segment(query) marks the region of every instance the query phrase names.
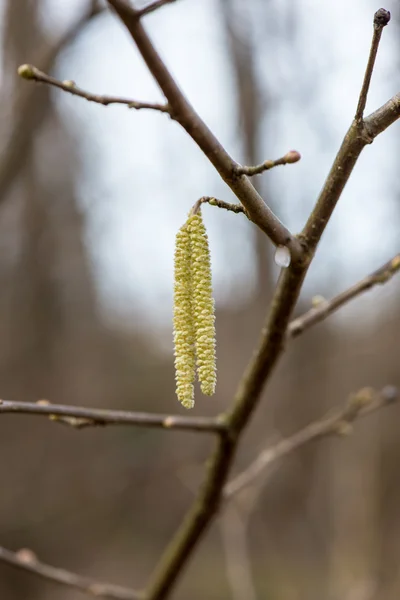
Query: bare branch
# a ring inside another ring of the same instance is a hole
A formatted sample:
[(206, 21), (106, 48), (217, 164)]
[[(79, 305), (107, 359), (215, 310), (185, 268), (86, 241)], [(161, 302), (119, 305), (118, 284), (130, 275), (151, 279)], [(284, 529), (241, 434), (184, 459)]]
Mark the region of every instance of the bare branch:
[(188, 133), (214, 166), (221, 177), (233, 191), (245, 208), (250, 219), (265, 232), (276, 246), (288, 246), (293, 262), (300, 260), (303, 254), (303, 249), (298, 239), (290, 233), (265, 203), (247, 177), (237, 175), (236, 170), (239, 165), (235, 162), (186, 99), (169, 71), (151, 42), (138, 17), (138, 11), (130, 7), (125, 0), (107, 0), (128, 30), (149, 69), (165, 96), (171, 109), (173, 117)]
[(81, 591), (93, 596), (110, 600), (138, 600), (143, 598), (143, 594), (131, 589), (90, 579), (63, 569), (58, 568), (39, 562), (33, 552), (27, 549), (23, 549), (17, 552), (13, 552), (0, 546), (0, 561), (4, 562), (14, 567), (30, 572), (47, 580), (67, 586)]
[(351, 300), (357, 297), (364, 292), (367, 291), (375, 286), (384, 284), (392, 278), (400, 269), (400, 254), (398, 254), (378, 269), (345, 291), (330, 300), (325, 300), (302, 315), (291, 322), (288, 328), (288, 337), (292, 338), (296, 337), (313, 325), (323, 320)]
[(19, 67), (18, 72), (19, 76), (24, 79), (46, 84), (55, 87), (71, 94), (85, 99), (88, 101), (93, 102), (107, 106), (111, 104), (123, 104), (133, 109), (150, 109), (166, 113), (171, 114), (170, 107), (166, 104), (160, 104), (135, 101), (131, 99), (116, 96), (100, 95), (88, 92), (76, 86), (75, 82), (68, 80), (61, 81), (44, 73), (32, 65), (24, 64)]
[(374, 28), (369, 57), (359, 98), (358, 105), (356, 110), (355, 119), (358, 122), (362, 122), (372, 75), (375, 63), (377, 53), (383, 29), (390, 21), (390, 12), (382, 8), (375, 13), (374, 17), (373, 28)]
[(364, 120), (362, 124), (354, 121), (350, 127), (344, 139), (318, 199), (315, 207), (308, 220), (302, 233), (303, 238), (312, 256), (336, 205), (360, 155), (365, 146), (371, 143), (377, 135), (381, 133), (400, 117), (400, 94), (397, 94), (388, 102)]
[(272, 447), (263, 450), (247, 468), (228, 483), (224, 489), (224, 496), (227, 500), (253, 482), (265, 469), (273, 463), (312, 441), (332, 435), (347, 435), (352, 432), (351, 424), (357, 419), (368, 415), (395, 402), (398, 397), (398, 390), (392, 386), (388, 386), (378, 393), (369, 388), (362, 389), (350, 399), (344, 408), (333, 413), (329, 413), (321, 419), (310, 424), (289, 438), (282, 440)]
[(301, 159), (300, 153), (295, 150), (291, 150), (282, 157), (278, 159), (274, 160), (267, 160), (259, 165), (253, 166), (238, 166), (236, 169), (236, 173), (239, 175), (243, 175), (252, 176), (260, 174), (277, 166), (296, 163)]
[(136, 14), (138, 18), (140, 18), (155, 11), (160, 8), (168, 4), (171, 4), (177, 1), (175, 0), (154, 0), (156, 1), (152, 2), (143, 8), (136, 11)]
[(98, 409), (52, 404), (45, 401), (34, 403), (0, 400), (0, 414), (27, 414), (47, 416), (52, 420), (77, 428), (112, 425), (121, 425), (154, 428), (182, 430), (200, 432), (221, 433), (226, 429), (223, 418), (189, 417), (125, 411)]

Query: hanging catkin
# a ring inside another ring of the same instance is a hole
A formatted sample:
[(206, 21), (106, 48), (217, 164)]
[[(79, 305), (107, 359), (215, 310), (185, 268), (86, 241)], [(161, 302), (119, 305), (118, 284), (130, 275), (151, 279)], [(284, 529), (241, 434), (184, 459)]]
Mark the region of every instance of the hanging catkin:
[(214, 302), (212, 294), (212, 284), (210, 254), (207, 235), (200, 211), (198, 213), (190, 217), (188, 223), (191, 247), (191, 262), (193, 293), (193, 303), (197, 373), (198, 378), (202, 392), (206, 395), (212, 396), (215, 392), (216, 380), (215, 332), (215, 317)]
[(197, 364), (197, 374), (202, 392), (207, 395), (213, 395), (215, 391), (216, 379), (215, 328), (214, 302), (212, 294), (211, 265), (207, 234), (203, 222), (201, 212), (190, 215), (187, 221), (179, 231), (176, 237), (175, 265), (174, 310), (174, 332), (175, 354), (176, 390), (179, 401), (187, 408), (192, 408), (194, 404), (194, 389), (195, 368)]
[(194, 390), (193, 386), (195, 377), (194, 318), (193, 314), (192, 301), (191, 258), (190, 240), (187, 222), (178, 232), (176, 237), (175, 258), (174, 289), (174, 338), (176, 391), (178, 399), (184, 407), (191, 409), (194, 405)]

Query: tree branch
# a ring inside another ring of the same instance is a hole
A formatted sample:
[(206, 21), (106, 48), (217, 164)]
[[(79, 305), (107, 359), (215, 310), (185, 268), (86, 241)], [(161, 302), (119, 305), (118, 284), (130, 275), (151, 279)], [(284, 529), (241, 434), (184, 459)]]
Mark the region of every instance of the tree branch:
[(168, 4), (171, 4), (177, 1), (175, 0), (156, 0), (153, 2), (141, 9), (136, 10), (137, 17), (139, 17), (140, 18), (157, 10)]
[(4, 562), (11, 566), (24, 570), (50, 581), (64, 585), (81, 591), (93, 596), (110, 600), (138, 600), (144, 597), (142, 594), (134, 590), (111, 584), (101, 582), (87, 578), (63, 569), (58, 568), (39, 562), (34, 554), (29, 550), (24, 549), (17, 552), (13, 552), (0, 546), (0, 561)]
[(128, 106), (128, 108), (138, 109), (150, 109), (166, 113), (171, 114), (170, 107), (166, 104), (160, 104), (135, 101), (131, 99), (116, 96), (100, 95), (88, 92), (76, 86), (75, 82), (70, 80), (60, 81), (53, 77), (46, 74), (38, 69), (34, 66), (29, 64), (24, 64), (19, 67), (18, 71), (18, 75), (24, 79), (46, 84), (60, 89), (71, 94), (85, 99), (88, 101), (93, 102), (107, 106), (111, 104), (123, 104)]
[(227, 210), (236, 213), (244, 213), (247, 217), (247, 214), (244, 208), (241, 204), (235, 204), (226, 202), (218, 199), (214, 197), (204, 196), (198, 200), (193, 207), (191, 211), (195, 213), (203, 203), (207, 203), (212, 206), (216, 206), (219, 208)]
[(112, 410), (86, 408), (82, 407), (51, 404), (46, 401), (40, 401), (34, 403), (0, 400), (0, 414), (27, 414), (47, 416), (53, 420), (79, 429), (88, 427), (112, 425), (122, 425), (142, 427), (181, 430), (201, 432), (220, 433), (226, 429), (223, 418), (191, 417)]
[(282, 157), (278, 159), (274, 160), (267, 160), (260, 164), (255, 166), (238, 166), (236, 169), (236, 173), (239, 175), (243, 175), (252, 176), (260, 174), (277, 166), (296, 163), (301, 159), (300, 153), (294, 150), (291, 150)]
[(296, 263), (302, 257), (303, 251), (300, 243), (279, 220), (265, 203), (249, 180), (243, 175), (237, 175), (236, 170), (239, 165), (235, 162), (189, 103), (183, 94), (150, 40), (140, 21), (139, 12), (131, 7), (123, 0), (108, 0), (109, 4), (115, 11), (128, 30), (137, 47), (153, 76), (166, 98), (172, 111), (172, 116), (188, 133), (214, 166), (221, 177), (233, 191), (245, 208), (250, 219), (265, 232), (276, 246), (287, 246), (291, 253), (292, 260)]
[(375, 13), (373, 26), (374, 30), (368, 61), (360, 94), (355, 116), (355, 121), (360, 122), (362, 121), (365, 108), (373, 70), (380, 41), (383, 29), (390, 21), (390, 12), (382, 8)]
[(224, 498), (229, 499), (251, 483), (269, 466), (273, 463), (312, 441), (332, 435), (347, 435), (352, 432), (351, 426), (354, 421), (392, 404), (398, 399), (398, 390), (392, 386), (387, 386), (380, 392), (376, 392), (370, 388), (365, 388), (361, 390), (351, 398), (343, 409), (328, 413), (321, 419), (310, 424), (289, 438), (282, 440), (272, 447), (264, 449), (248, 467), (228, 483), (224, 489)]
[(298, 336), (311, 326), (323, 320), (348, 302), (377, 285), (382, 285), (389, 281), (400, 269), (400, 254), (398, 254), (378, 269), (345, 291), (339, 294), (331, 300), (326, 300), (322, 302), (294, 320), (292, 320), (288, 328), (287, 334), (290, 339)]

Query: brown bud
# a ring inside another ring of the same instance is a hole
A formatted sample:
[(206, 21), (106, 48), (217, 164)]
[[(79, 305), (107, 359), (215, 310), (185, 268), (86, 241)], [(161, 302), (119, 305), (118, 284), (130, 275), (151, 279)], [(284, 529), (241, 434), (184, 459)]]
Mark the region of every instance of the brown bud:
[(299, 152), (295, 150), (289, 150), (291, 151), (287, 152), (284, 158), (286, 163), (289, 164), (298, 162), (301, 158), (301, 156)]

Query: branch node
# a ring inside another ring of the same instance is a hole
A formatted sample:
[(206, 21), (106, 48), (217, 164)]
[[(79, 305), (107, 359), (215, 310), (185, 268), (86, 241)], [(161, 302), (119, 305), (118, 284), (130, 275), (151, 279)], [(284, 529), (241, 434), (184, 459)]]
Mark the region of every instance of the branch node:
[(36, 75), (36, 68), (29, 64), (24, 64), (19, 66), (17, 72), (20, 77), (28, 80), (32, 80), (35, 79)]
[(384, 387), (381, 393), (382, 396), (385, 401), (389, 404), (393, 403), (397, 401), (399, 396), (399, 392), (397, 388), (393, 385), (389, 385)]
[(337, 423), (334, 427), (335, 432), (338, 436), (343, 437), (347, 437), (353, 434), (354, 430), (353, 426), (350, 422), (346, 420), (342, 420)]

